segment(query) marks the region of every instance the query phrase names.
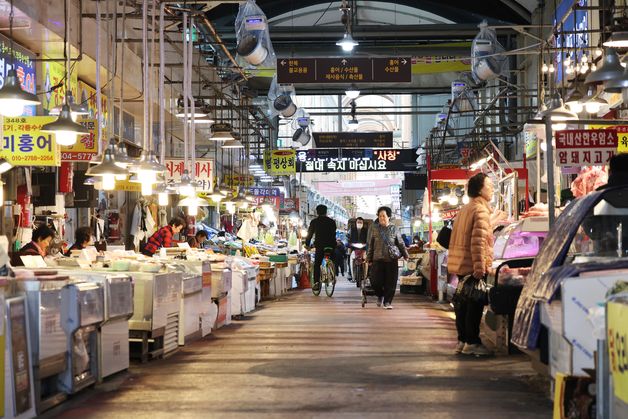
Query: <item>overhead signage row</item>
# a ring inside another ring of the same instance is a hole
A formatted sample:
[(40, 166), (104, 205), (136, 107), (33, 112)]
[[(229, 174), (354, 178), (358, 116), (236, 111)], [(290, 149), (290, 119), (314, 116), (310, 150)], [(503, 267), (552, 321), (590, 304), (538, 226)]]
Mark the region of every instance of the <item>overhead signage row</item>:
[(393, 134), (390, 130), (386, 132), (314, 132), (313, 137), (317, 148), (391, 148), (393, 145)]
[(368, 171), (375, 172), (398, 171), (402, 172), (415, 170), (416, 166), (416, 149), (383, 149), (379, 150), (365, 149), (332, 150), (320, 149), (311, 149), (297, 152), (297, 171), (306, 173), (329, 172), (349, 172)]
[(351, 58), (340, 57), (336, 58), (277, 58), (277, 79), (278, 83), (385, 83), (404, 83), (411, 82), (412, 70), (412, 57), (359, 58)]

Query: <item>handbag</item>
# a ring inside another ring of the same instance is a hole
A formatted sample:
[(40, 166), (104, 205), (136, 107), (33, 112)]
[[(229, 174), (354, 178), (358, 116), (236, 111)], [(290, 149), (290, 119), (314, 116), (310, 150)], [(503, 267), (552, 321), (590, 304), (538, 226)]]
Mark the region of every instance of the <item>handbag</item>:
[(380, 234), (387, 248), (387, 251), (390, 258), (394, 260), (397, 260), (401, 258), (401, 253), (399, 249), (395, 244), (391, 244), (386, 233), (385, 235), (384, 232), (381, 226), (380, 225), (379, 230)]
[(452, 226), (450, 225), (446, 225), (441, 228), (441, 229), (438, 234), (436, 240), (443, 248), (448, 249), (449, 247), (452, 231)]
[(474, 277), (473, 275), (468, 275), (470, 276), (465, 277), (463, 281), (462, 287), (460, 292), (460, 296), (464, 301), (471, 302), (484, 306), (488, 304), (488, 286), (483, 277), (479, 279)]

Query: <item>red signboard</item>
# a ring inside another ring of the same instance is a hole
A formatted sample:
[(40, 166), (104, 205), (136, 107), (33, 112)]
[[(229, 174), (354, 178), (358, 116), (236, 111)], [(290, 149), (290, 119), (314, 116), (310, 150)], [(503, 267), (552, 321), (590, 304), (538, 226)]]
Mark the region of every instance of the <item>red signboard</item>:
[(616, 150), (618, 145), (618, 140), (617, 131), (613, 130), (566, 130), (556, 132), (556, 148), (559, 149), (583, 148), (594, 149), (606, 148)]
[(607, 164), (611, 157), (617, 152), (618, 142), (617, 130), (565, 130), (567, 131), (557, 131), (556, 136), (557, 161), (560, 166), (574, 166), (603, 165)]

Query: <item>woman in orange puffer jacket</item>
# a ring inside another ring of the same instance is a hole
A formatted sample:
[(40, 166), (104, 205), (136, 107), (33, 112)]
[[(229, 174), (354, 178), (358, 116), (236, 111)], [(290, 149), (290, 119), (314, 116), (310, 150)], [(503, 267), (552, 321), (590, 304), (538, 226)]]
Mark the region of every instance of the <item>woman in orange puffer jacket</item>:
[[(493, 258), (493, 239), (491, 223), (491, 209), (489, 203), (493, 195), (493, 182), (485, 173), (479, 173), (468, 180), (467, 193), (471, 200), (468, 204), (463, 207), (456, 217), (450, 240), (448, 258), (448, 271), (457, 275), (460, 281), (470, 275), (478, 279), (482, 278), (490, 271)], [(480, 327), (484, 306), (467, 300), (456, 303), (455, 311), (458, 336), (458, 342), (455, 352), (479, 356), (484, 355), (489, 355), (490, 351), (483, 345), (479, 337)]]

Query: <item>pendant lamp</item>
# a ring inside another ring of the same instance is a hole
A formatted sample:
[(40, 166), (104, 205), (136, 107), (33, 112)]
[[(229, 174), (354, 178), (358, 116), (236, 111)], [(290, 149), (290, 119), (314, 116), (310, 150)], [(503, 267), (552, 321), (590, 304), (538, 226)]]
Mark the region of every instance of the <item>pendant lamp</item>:
[(619, 57), (615, 49), (609, 48), (606, 52), (602, 66), (595, 71), (590, 73), (585, 80), (585, 84), (597, 84), (620, 78), (624, 74), (624, 69), (620, 62)]
[(57, 120), (42, 126), (41, 131), (44, 132), (54, 134), (57, 144), (64, 146), (69, 146), (75, 144), (78, 136), (86, 135), (90, 133), (84, 126), (73, 121), (69, 106), (67, 103), (62, 106), (61, 111)]
[(24, 110), (24, 106), (37, 105), (41, 103), (38, 97), (31, 93), (24, 91), (21, 86), (14, 63), (13, 34), (13, 27), (14, 9), (13, 0), (10, 0), (9, 28), (10, 52), (11, 65), (4, 79), (4, 83), (0, 91), (0, 115), (7, 117), (15, 117), (23, 114)]

